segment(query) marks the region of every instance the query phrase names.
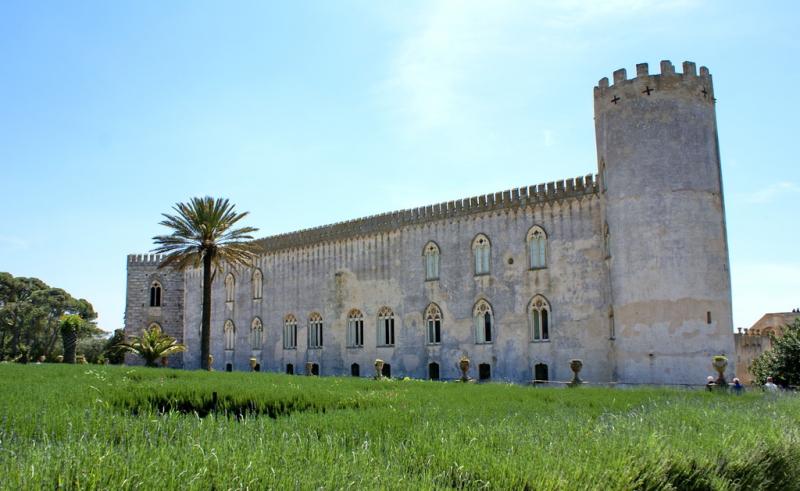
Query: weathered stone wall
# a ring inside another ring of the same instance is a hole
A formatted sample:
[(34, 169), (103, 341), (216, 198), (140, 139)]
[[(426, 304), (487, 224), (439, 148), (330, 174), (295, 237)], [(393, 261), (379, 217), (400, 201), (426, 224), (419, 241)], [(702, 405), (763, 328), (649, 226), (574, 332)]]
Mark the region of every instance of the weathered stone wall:
[[(157, 269), (161, 260), (161, 256), (146, 254), (144, 255), (129, 255), (127, 259), (127, 287), (125, 321), (125, 336), (137, 335), (154, 323), (159, 324), (164, 332), (174, 337), (179, 341), (183, 342), (184, 325), (183, 321), (184, 311), (184, 274), (167, 269)], [(150, 288), (156, 280), (161, 285), (162, 289), (161, 307), (150, 307)], [(169, 366), (183, 367), (183, 354), (177, 354), (170, 357)], [(128, 355), (126, 359), (126, 363), (136, 364), (141, 363), (138, 358)]]
[(613, 86), (604, 78), (595, 89), (596, 130), (601, 187), (608, 233), (610, 282), (616, 334), (614, 347), (619, 379), (629, 382), (670, 383), (700, 383), (711, 370), (709, 359), (714, 354), (734, 355), (729, 267), (712, 81), (707, 69), (702, 67), (698, 76), (694, 63), (684, 63), (684, 73), (675, 73), (671, 62), (661, 63), (661, 75), (649, 75), (646, 64), (637, 65), (637, 79), (627, 80), (625, 70), (615, 71)]
[[(427, 377), (429, 362), (438, 362), (444, 379), (458, 377), (457, 362), (463, 354), (472, 358), (474, 377), (479, 363), (490, 363), (493, 379), (529, 381), (535, 363), (547, 363), (551, 380), (569, 380), (569, 358), (583, 357), (587, 379), (607, 381), (611, 378), (604, 268), (600, 233), (600, 205), (594, 183), (577, 193), (559, 185), (563, 196), (545, 200), (518, 198), (502, 206), (491, 206), (450, 217), (419, 221), (384, 232), (357, 234), (345, 239), (309, 241), (304, 246), (284, 248), (284, 237), (263, 239), (264, 244), (273, 248), (257, 262), (264, 275), (263, 299), (253, 300), (250, 270), (235, 270), (236, 296), (234, 303), (225, 302), (223, 273), (214, 282), (212, 330), (212, 351), (217, 369), (224, 369), (224, 363), (231, 360), (236, 370), (247, 370), (249, 356), (256, 355), (263, 370), (284, 371), (287, 363), (293, 363), (296, 373), (303, 373), (305, 361), (319, 362), (322, 374), (349, 375), (351, 363), (359, 363), (362, 376), (372, 375), (374, 359), (380, 358), (391, 364), (393, 376)], [(199, 368), (199, 337), (201, 290), (201, 272), (195, 271), (187, 277), (186, 340), (190, 349), (186, 356), (186, 367)], [(531, 342), (527, 308), (536, 293), (548, 298), (553, 316), (549, 342)], [(473, 336), (473, 306), (482, 297), (491, 304), (495, 318), (495, 339), (492, 344), (477, 345)], [(548, 268), (530, 271), (526, 235), (534, 224), (543, 227), (548, 235)], [(474, 276), (472, 240), (479, 233), (487, 234), (492, 244), (490, 275)], [(395, 312), (396, 346), (377, 347), (377, 311), (386, 305)], [(427, 345), (423, 313), (431, 301), (440, 307), (443, 317), (441, 345)], [(365, 316), (364, 348), (346, 348), (347, 314), (357, 307)], [(422, 249), (431, 239), (440, 246), (440, 280), (426, 282)], [(324, 348), (307, 349), (308, 316), (318, 311), (324, 319)], [(298, 349), (283, 349), (283, 321), (289, 312), (298, 319)], [(263, 350), (254, 353), (249, 345), (250, 325), (256, 315), (264, 324)], [(235, 322), (237, 341), (233, 355), (224, 352), (222, 326), (228, 318)]]

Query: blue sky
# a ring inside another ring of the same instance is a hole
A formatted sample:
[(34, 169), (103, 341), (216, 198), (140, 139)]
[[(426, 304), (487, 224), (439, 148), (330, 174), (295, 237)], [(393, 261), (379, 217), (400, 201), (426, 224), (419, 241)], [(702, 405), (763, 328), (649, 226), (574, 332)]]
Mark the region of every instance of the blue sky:
[(5, 214), (0, 232), (0, 270), (20, 276), (35, 276), (93, 302), (107, 331), (123, 326), (126, 254), (152, 250), (151, 236), (165, 232), (156, 224), (175, 202), (206, 194), (229, 197), (267, 235), (388, 211), (597, 172), (591, 90), (599, 79), (624, 66), (633, 74), (635, 63), (690, 60), (709, 67), (714, 77), (731, 257), (735, 326), (750, 326), (762, 313), (800, 308), (800, 225), (800, 180), (796, 144), (800, 131), (799, 3), (789, 2), (608, 0), (594, 3), (579, 1), (472, 2), (414, 1), (203, 2), (199, 1), (37, 2), (8, 0), (0, 4), (0, 206)]

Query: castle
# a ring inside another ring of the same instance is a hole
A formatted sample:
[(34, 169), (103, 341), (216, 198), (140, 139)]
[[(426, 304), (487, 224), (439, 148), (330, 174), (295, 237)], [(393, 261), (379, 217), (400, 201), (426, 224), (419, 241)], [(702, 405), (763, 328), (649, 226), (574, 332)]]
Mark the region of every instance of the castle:
[[(660, 74), (650, 74), (646, 63), (637, 65), (635, 78), (628, 79), (625, 69), (614, 71), (612, 84), (604, 77), (594, 89), (598, 174), (398, 211), (261, 239), (265, 251), (251, 268), (221, 271), (213, 285), (211, 351), (216, 369), (305, 373), (306, 367), (322, 375), (371, 375), (374, 359), (381, 358), (391, 376), (442, 379), (458, 378), (458, 360), (465, 355), (472, 360), (471, 377), (513, 381), (570, 379), (569, 359), (580, 358), (585, 364), (580, 376), (589, 381), (631, 383), (702, 383), (711, 370), (709, 357), (719, 354), (734, 356), (729, 265), (713, 87), (708, 69), (685, 61), (680, 74), (669, 61), (661, 61)], [(132, 335), (155, 323), (188, 346), (188, 352), (172, 357), (171, 366), (199, 368), (202, 272), (158, 270), (158, 255), (129, 255), (127, 261), (126, 334)]]

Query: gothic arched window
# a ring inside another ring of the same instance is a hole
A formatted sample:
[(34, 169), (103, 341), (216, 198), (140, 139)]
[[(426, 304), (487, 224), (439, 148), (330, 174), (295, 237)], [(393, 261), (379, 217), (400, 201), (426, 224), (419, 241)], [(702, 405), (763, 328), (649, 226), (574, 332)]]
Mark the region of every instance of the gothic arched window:
[(529, 314), (531, 334), (531, 339), (533, 342), (548, 341), (551, 327), (551, 309), (547, 300), (542, 295), (536, 295), (531, 301), (529, 307)]
[(478, 234), (473, 240), (472, 247), (474, 258), (474, 263), (475, 275), (484, 275), (490, 273), (490, 268), (491, 246), (488, 237), (483, 234)]
[(312, 349), (323, 348), (323, 321), (321, 315), (315, 312), (309, 316), (308, 325), (308, 347)]
[(529, 257), (529, 265), (530, 269), (538, 269), (547, 267), (547, 257), (546, 253), (547, 245), (547, 237), (544, 229), (539, 226), (533, 226), (528, 233), (527, 238)]
[(475, 305), (473, 311), (473, 315), (475, 330), (475, 342), (478, 344), (483, 344), (492, 343), (494, 338), (493, 334), (494, 328), (493, 315), (492, 308), (486, 300), (480, 299)]
[(427, 330), (427, 344), (441, 344), (441, 332), (442, 316), (441, 311), (436, 304), (431, 303), (427, 308), (425, 312), (425, 319)]
[(378, 346), (393, 346), (395, 343), (395, 320), (393, 312), (389, 307), (382, 307), (378, 313), (377, 342)]
[(226, 277), (224, 281), (226, 296), (226, 302), (233, 302), (235, 293), (235, 280), (233, 274), (229, 273)]
[(226, 320), (223, 327), (224, 335), (224, 345), (225, 350), (235, 350), (235, 328), (234, 323), (230, 320)]
[(431, 241), (426, 244), (423, 254), (425, 266), (426, 280), (437, 280), (439, 277), (439, 264), (440, 250), (438, 246), (435, 242)]
[(253, 273), (252, 277), (253, 299), (262, 299), (263, 275), (260, 269), (256, 269)]
[(363, 347), (364, 341), (364, 320), (363, 315), (358, 309), (352, 309), (348, 315), (347, 336), (347, 346), (353, 348), (358, 348)]
[(162, 289), (161, 285), (158, 281), (154, 281), (150, 288), (150, 307), (161, 307)]
[(284, 320), (284, 335), (283, 339), (284, 343), (284, 349), (295, 349), (297, 344), (297, 320), (293, 314), (288, 314)]
[(263, 332), (263, 324), (259, 317), (255, 317), (251, 324), (251, 347), (253, 350), (257, 350), (261, 349), (262, 344)]

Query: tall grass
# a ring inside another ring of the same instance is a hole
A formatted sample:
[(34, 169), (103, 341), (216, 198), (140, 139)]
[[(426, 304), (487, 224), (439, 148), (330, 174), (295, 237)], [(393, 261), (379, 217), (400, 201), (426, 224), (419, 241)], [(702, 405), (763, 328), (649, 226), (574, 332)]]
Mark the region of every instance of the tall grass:
[(0, 365), (0, 488), (5, 489), (285, 489), (337, 488), (424, 489), (460, 488), (525, 489), (800, 489), (800, 399), (790, 396), (771, 398), (757, 392), (740, 396), (662, 389), (556, 389), (513, 386), (307, 377), (257, 373), (211, 373), (139, 368), (39, 365)]

